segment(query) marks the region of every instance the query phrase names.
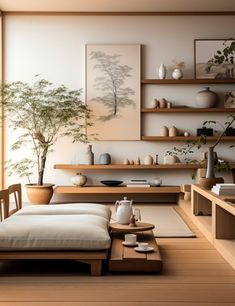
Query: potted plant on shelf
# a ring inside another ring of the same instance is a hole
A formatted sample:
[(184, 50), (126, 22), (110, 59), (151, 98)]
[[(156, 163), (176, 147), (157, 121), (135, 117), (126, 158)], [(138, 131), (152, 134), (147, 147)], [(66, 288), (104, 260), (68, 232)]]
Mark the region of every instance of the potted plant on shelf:
[[(45, 79), (39, 79), (37, 74), (35, 81), (32, 85), (27, 83), (19, 82), (5, 83), (1, 85), (2, 103), (4, 111), (4, 116), (10, 128), (20, 133), (20, 135), (10, 148), (13, 150), (19, 150), (27, 147), (28, 156), (22, 159), (15, 161), (8, 161), (9, 174), (15, 174), (21, 177), (25, 176), (29, 179), (29, 184), (26, 185), (27, 193), (29, 199), (31, 203), (40, 204), (48, 204), (53, 194), (53, 184), (48, 184), (44, 183), (44, 174), (48, 155), (51, 151), (53, 146), (60, 137), (71, 135), (73, 142), (86, 142), (87, 138), (85, 133), (86, 119), (89, 118), (90, 112), (81, 100), (81, 90), (70, 90), (64, 85), (55, 86)], [(33, 184), (30, 180), (34, 167), (37, 167), (38, 182)]]
[[(215, 147), (219, 144), (223, 136), (227, 135), (229, 130), (230, 130), (235, 121), (235, 115), (228, 115), (228, 119), (225, 123), (225, 126), (221, 125), (222, 131), (217, 134), (217, 138), (213, 145), (209, 146), (206, 159), (206, 163), (201, 163), (196, 159), (190, 159), (188, 154), (194, 153), (194, 149), (200, 149), (202, 146), (207, 144), (207, 135), (202, 135), (195, 141), (187, 141), (186, 145), (179, 147), (174, 147), (173, 149), (166, 152), (167, 155), (176, 156), (184, 156), (184, 161), (187, 163), (197, 163), (202, 165), (202, 168), (206, 166), (206, 176), (199, 179), (199, 184), (206, 189), (211, 189), (212, 186), (217, 183), (222, 183), (224, 182), (223, 178), (219, 177), (215, 177), (215, 168), (219, 171), (226, 170), (230, 169), (229, 163), (223, 160), (217, 159), (217, 155), (214, 151)], [(205, 121), (203, 124), (204, 128), (208, 125), (217, 124), (217, 121)], [(234, 147), (234, 144), (229, 147)], [(195, 175), (192, 176), (195, 177)]]
[[(205, 177), (200, 179), (199, 184), (206, 189), (211, 189), (214, 184), (218, 183), (222, 183), (224, 182), (223, 178), (219, 177), (220, 178), (215, 177), (215, 154), (214, 150), (217, 145), (219, 144), (222, 139), (222, 137), (226, 135), (229, 130), (232, 126), (235, 120), (235, 116), (233, 115), (229, 115), (229, 120), (225, 122), (225, 127), (223, 127), (223, 132), (219, 133), (217, 139), (214, 144), (208, 147), (207, 162), (207, 166), (206, 175)], [(217, 122), (215, 121), (205, 121), (203, 125), (205, 126), (208, 124), (217, 124)]]

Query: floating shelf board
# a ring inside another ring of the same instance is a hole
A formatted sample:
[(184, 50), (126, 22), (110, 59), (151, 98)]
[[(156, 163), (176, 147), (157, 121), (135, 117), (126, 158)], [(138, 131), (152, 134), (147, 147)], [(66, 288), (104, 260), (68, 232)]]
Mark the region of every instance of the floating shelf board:
[(141, 110), (143, 114), (144, 113), (173, 113), (171, 114), (180, 113), (233, 113), (235, 112), (235, 108), (194, 108), (186, 107), (184, 108), (161, 108), (163, 109), (157, 108), (159, 109), (153, 108), (144, 108)]
[(172, 186), (150, 187), (130, 187), (120, 186), (114, 187), (92, 186), (79, 187), (71, 186), (58, 186), (54, 189), (56, 193), (79, 194), (144, 194), (146, 193), (151, 194), (159, 193), (164, 194), (168, 193), (166, 194), (173, 193), (171, 194), (180, 193), (180, 186)]
[[(194, 141), (198, 140), (199, 137), (197, 136), (187, 136), (189, 137), (181, 136), (170, 137), (168, 136), (142, 136), (142, 138), (141, 139), (145, 141), (182, 141)], [(222, 141), (235, 141), (235, 136), (224, 136), (223, 138), (222, 136)], [(212, 136), (208, 136), (207, 139), (207, 141), (215, 141), (219, 138), (218, 137)]]
[(121, 164), (101, 165), (84, 165), (64, 164), (58, 164), (54, 165), (54, 169), (64, 169), (70, 170), (68, 169), (85, 170), (147, 170), (170, 169), (197, 169), (202, 167), (198, 164), (189, 164), (177, 163), (175, 164), (167, 164), (147, 165), (127, 165)]
[(180, 84), (185, 85), (204, 84), (235, 84), (235, 79), (182, 79), (178, 80), (170, 79), (166, 79), (162, 80), (158, 79), (144, 79), (140, 82), (143, 84), (150, 84), (169, 85), (175, 85)]

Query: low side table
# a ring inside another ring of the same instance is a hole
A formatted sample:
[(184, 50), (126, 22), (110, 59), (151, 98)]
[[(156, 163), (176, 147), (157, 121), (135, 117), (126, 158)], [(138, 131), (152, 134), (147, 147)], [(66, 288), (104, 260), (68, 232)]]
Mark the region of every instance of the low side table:
[[(131, 227), (128, 225), (123, 225), (116, 223), (112, 223), (110, 224), (112, 243), (109, 261), (109, 271), (114, 272), (149, 273), (160, 273), (162, 270), (162, 261), (158, 246), (153, 234), (152, 230), (155, 226), (153, 224), (138, 222), (136, 227)], [(136, 232), (138, 242), (148, 242), (150, 247), (155, 249), (151, 252), (138, 252), (134, 250), (134, 247), (128, 247), (123, 245), (124, 237), (124, 233), (130, 233), (132, 232)]]

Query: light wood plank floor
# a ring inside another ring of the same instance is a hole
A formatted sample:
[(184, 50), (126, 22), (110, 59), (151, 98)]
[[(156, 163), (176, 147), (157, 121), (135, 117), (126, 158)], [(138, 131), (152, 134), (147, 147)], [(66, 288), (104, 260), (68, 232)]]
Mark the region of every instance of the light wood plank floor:
[[(9, 272), (5, 267), (0, 267), (0, 272), (5, 273), (0, 279), (0, 306), (32, 306), (46, 305), (53, 306), (138, 306), (228, 306), (235, 305), (235, 272), (192, 223), (182, 211), (178, 209), (191, 228), (196, 234), (198, 238), (162, 238), (158, 240), (164, 263), (164, 270), (162, 275), (106, 275), (102, 277), (90, 277), (87, 273), (72, 271), (73, 265), (64, 272), (60, 270), (56, 272), (56, 267), (52, 268), (35, 263), (36, 267), (31, 263), (32, 270), (29, 264), (29, 273), (19, 273), (15, 270), (11, 271), (12, 264), (8, 264)], [(44, 269), (41, 273), (37, 269)]]

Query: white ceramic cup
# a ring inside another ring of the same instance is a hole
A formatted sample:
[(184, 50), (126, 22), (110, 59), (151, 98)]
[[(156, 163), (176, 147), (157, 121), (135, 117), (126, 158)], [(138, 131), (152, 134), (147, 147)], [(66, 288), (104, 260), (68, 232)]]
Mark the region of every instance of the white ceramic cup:
[(136, 245), (137, 237), (135, 234), (125, 234), (124, 238), (125, 236), (125, 243), (134, 245), (135, 243)]
[(138, 243), (138, 246), (140, 250), (145, 251), (148, 249), (149, 245), (148, 243)]

